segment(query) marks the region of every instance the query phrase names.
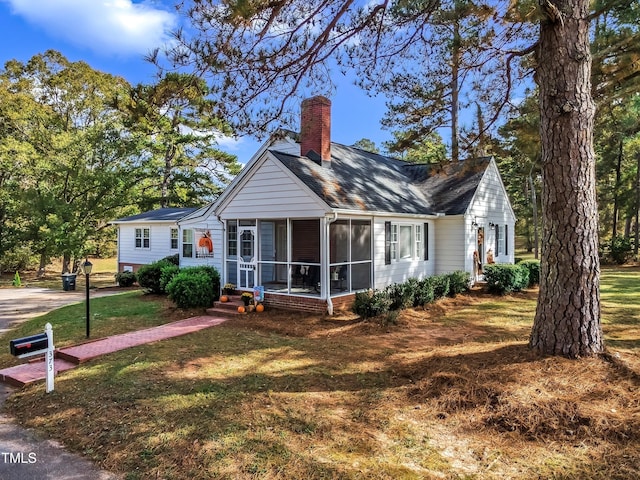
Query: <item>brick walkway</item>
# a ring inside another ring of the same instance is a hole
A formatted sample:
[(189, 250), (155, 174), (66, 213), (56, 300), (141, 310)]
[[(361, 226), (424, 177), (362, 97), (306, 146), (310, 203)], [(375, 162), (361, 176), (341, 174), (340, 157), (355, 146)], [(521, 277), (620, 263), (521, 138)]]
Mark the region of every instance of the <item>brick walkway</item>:
[[(143, 330), (117, 335), (75, 346), (57, 349), (56, 354), (55, 366), (56, 374), (73, 368), (79, 364), (106, 354), (136, 346), (191, 333), (220, 324), (228, 319), (223, 317), (199, 316)], [(22, 386), (45, 378), (45, 366), (44, 361), (36, 361), (0, 370), (0, 381), (17, 386)]]

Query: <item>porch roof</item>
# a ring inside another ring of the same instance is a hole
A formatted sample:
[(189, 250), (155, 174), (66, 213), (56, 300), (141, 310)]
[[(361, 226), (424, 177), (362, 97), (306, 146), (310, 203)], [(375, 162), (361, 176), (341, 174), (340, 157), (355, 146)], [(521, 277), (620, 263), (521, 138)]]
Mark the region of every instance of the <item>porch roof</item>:
[(465, 213), (491, 159), (487, 157), (461, 162), (429, 165), (425, 164), (415, 164), (335, 143), (331, 143), (331, 164), (321, 165), (308, 158), (271, 150), (272, 154), (332, 208), (405, 214), (434, 215), (438, 213), (453, 215)]

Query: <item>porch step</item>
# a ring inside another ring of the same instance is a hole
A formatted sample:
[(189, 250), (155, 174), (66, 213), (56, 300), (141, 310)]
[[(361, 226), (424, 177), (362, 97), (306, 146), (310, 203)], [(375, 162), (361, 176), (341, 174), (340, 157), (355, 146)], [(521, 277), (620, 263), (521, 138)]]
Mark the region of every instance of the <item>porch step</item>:
[(212, 307), (206, 310), (207, 314), (212, 315), (216, 314), (229, 315), (242, 315), (238, 310), (238, 306), (245, 306), (239, 295), (235, 295), (227, 297), (230, 299), (226, 302), (216, 301)]

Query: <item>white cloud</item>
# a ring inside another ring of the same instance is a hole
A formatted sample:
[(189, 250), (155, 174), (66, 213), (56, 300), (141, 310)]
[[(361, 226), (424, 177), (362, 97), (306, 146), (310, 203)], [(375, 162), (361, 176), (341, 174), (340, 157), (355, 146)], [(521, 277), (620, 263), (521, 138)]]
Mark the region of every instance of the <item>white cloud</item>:
[(134, 3), (129, 0), (2, 0), (11, 5), (13, 13), (25, 18), (28, 22), (43, 29), (52, 36), (63, 39), (75, 45), (90, 49), (99, 54), (123, 56), (147, 54), (151, 50), (170, 41), (169, 31), (176, 25), (177, 19), (171, 12), (157, 8), (157, 2), (145, 1), (141, 3)]
[(217, 146), (226, 151), (231, 152), (235, 152), (241, 149), (244, 143), (244, 139), (241, 137), (235, 137), (227, 136), (220, 134), (216, 136), (216, 142)]

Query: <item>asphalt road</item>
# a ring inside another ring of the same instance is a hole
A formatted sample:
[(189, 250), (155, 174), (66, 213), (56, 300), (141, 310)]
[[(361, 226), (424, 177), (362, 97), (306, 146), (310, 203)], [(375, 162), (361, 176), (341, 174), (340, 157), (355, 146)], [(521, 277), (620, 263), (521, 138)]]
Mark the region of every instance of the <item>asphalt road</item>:
[[(114, 480), (120, 478), (110, 473), (97, 469), (92, 463), (77, 455), (66, 452), (62, 446), (56, 442), (39, 436), (33, 431), (21, 427), (10, 417), (0, 413), (0, 480)], [(61, 291), (37, 288), (7, 289), (1, 288), (0, 293), (0, 333), (5, 332), (21, 322), (65, 305), (83, 301), (86, 295), (85, 291)], [(0, 383), (0, 412), (7, 397), (12, 393), (13, 389), (5, 384)], [(112, 291), (101, 292), (93, 289), (90, 294), (91, 298), (116, 293)], [(8, 345), (0, 345), (0, 348), (9, 348)]]

